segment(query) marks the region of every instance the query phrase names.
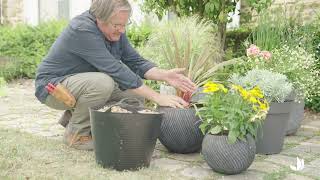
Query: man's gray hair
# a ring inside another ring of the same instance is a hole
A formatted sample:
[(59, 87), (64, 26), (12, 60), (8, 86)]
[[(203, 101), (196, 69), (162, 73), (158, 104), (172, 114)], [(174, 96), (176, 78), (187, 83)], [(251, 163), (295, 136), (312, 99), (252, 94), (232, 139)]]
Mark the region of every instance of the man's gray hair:
[(90, 9), (91, 14), (93, 15), (100, 20), (106, 22), (108, 22), (109, 19), (115, 12), (123, 10), (128, 11), (131, 15), (132, 9), (130, 3), (126, 0), (92, 0), (92, 3)]

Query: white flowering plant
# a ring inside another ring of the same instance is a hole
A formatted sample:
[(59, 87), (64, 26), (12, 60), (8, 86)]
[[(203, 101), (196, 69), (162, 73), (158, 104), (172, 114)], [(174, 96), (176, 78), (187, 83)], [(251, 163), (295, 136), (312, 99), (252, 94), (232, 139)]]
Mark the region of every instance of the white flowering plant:
[(284, 74), (293, 85), (297, 98), (296, 100), (301, 100), (305, 98), (309, 98), (315, 95), (320, 95), (320, 88), (317, 86), (320, 84), (319, 75), (319, 71), (316, 67), (316, 60), (314, 55), (310, 54), (305, 50), (301, 47), (297, 46), (293, 48), (287, 47), (289, 46), (284, 46), (278, 49), (274, 49), (272, 52), (264, 51), (260, 50), (258, 46), (252, 45), (247, 50), (247, 58), (245, 62), (245, 66), (249, 69), (253, 69), (255, 68), (260, 69), (264, 69), (279, 73)]

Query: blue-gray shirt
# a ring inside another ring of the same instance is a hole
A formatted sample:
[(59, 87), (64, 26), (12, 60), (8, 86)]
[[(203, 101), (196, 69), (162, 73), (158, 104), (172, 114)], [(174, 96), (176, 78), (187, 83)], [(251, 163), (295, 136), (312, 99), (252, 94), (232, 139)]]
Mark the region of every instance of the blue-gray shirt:
[(122, 90), (138, 88), (142, 85), (142, 79), (147, 71), (155, 66), (154, 64), (141, 57), (133, 48), (130, 44), (125, 34), (122, 34), (120, 40), (116, 42), (109, 42), (98, 28), (96, 22), (96, 18), (87, 11), (82, 14), (72, 19), (68, 26), (61, 34), (54, 43), (50, 49), (48, 55), (43, 60), (39, 66), (37, 71), (35, 83), (36, 89), (35, 95), (43, 104), (48, 94), (48, 93), (45, 87), (48, 83), (57, 84), (67, 77), (78, 73), (89, 72), (102, 72), (107, 74), (113, 78), (115, 82), (119, 84), (119, 88)]

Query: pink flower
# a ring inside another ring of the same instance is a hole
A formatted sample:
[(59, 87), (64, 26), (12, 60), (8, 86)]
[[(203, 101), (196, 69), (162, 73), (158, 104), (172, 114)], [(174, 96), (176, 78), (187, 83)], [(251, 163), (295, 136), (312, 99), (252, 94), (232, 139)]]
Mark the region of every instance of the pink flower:
[(262, 56), (265, 60), (269, 60), (271, 58), (272, 54), (268, 51), (262, 51), (260, 52), (260, 56)]
[(250, 46), (247, 50), (247, 56), (251, 56), (255, 57), (255, 56), (259, 55), (260, 51), (259, 47), (257, 47), (257, 46), (253, 44), (251, 45)]

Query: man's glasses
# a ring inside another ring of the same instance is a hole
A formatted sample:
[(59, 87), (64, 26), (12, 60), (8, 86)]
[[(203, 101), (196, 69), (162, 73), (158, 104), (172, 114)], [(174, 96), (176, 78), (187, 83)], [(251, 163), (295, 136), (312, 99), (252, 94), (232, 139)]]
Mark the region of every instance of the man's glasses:
[(124, 29), (131, 24), (132, 24), (132, 23), (131, 19), (129, 19), (127, 24), (126, 25), (120, 24), (113, 24), (111, 21), (110, 23), (114, 29), (119, 30), (123, 28)]

